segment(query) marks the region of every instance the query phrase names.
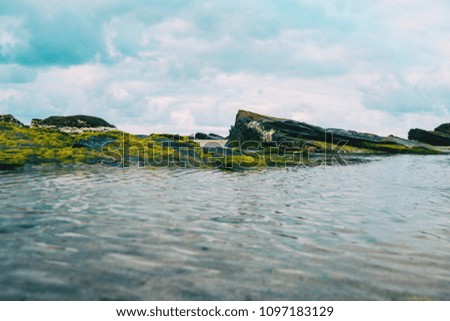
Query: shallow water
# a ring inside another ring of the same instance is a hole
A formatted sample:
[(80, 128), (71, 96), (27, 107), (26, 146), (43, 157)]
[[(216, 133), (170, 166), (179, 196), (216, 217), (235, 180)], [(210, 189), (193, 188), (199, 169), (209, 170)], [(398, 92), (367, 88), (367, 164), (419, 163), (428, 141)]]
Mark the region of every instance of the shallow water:
[(215, 170), (151, 169), (133, 168), (122, 169), (95, 167), (0, 174), (0, 299), (5, 300), (348, 300), (400, 300), (423, 299), (450, 300), (450, 158), (446, 156), (395, 156), (357, 165), (308, 168), (275, 169), (237, 173)]

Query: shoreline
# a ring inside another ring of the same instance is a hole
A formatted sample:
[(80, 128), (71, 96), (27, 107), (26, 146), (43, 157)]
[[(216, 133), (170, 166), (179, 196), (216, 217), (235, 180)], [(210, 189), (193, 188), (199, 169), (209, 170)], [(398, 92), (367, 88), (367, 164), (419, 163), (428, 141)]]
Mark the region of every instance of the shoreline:
[[(237, 113), (235, 125), (231, 127), (229, 136), (225, 138), (215, 134), (206, 134), (198, 133), (194, 136), (181, 136), (177, 134), (163, 134), (135, 135), (117, 130), (114, 126), (99, 118), (88, 116), (51, 117), (44, 120), (33, 120), (32, 126), (26, 126), (9, 114), (0, 117), (0, 170), (17, 170), (23, 167), (41, 165), (84, 164), (88, 165), (99, 164), (109, 167), (127, 167), (131, 166), (144, 167), (213, 168), (239, 171), (259, 167), (291, 167), (295, 166), (348, 165), (362, 162), (369, 156), (381, 156), (407, 154), (427, 155), (450, 154), (450, 146), (435, 146), (421, 142), (407, 140), (392, 136), (382, 137), (376, 135), (339, 129), (326, 129), (300, 122), (261, 115), (242, 110)], [(447, 128), (445, 124), (439, 128)]]

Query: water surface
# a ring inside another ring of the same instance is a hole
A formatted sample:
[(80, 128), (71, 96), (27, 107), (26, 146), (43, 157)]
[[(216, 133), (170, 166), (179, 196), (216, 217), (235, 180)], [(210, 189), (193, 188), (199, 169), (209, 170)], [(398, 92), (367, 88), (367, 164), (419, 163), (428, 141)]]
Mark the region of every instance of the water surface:
[(5, 300), (404, 300), (421, 299), (450, 300), (450, 158), (446, 156), (395, 156), (357, 165), (259, 170), (240, 173), (210, 170), (162, 169), (85, 167), (77, 169), (42, 170), (0, 174), (0, 299)]

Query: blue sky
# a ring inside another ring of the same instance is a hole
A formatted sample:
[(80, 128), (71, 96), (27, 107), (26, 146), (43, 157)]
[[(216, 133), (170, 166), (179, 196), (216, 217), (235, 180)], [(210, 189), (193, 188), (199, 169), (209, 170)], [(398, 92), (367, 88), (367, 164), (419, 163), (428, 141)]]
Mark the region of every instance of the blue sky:
[(53, 115), (89, 114), (99, 116), (125, 130), (137, 133), (176, 132), (187, 134), (198, 131), (226, 134), (239, 108), (308, 122), (325, 127), (337, 127), (405, 137), (410, 127), (431, 128), (450, 120), (450, 2), (443, 0), (397, 0), (347, 1), (337, 0), (229, 1), (159, 0), (147, 1), (127, 0), (70, 0), (62, 1), (0, 0), (0, 114), (11, 113), (24, 122)]

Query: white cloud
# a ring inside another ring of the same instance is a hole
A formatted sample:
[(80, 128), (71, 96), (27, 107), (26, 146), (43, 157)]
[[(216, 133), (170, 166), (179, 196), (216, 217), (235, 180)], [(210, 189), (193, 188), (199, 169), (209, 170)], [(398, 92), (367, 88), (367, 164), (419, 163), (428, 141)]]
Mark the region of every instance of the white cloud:
[(115, 83), (113, 83), (106, 89), (106, 93), (110, 95), (116, 99), (120, 101), (124, 100), (128, 97), (130, 96), (129, 92), (123, 88), (119, 85)]
[(8, 103), (8, 100), (10, 100), (14, 98), (20, 97), (20, 92), (17, 90), (9, 89), (5, 89), (7, 90), (0, 90), (0, 102), (4, 103), (4, 104)]
[(23, 26), (24, 19), (23, 17), (5, 16), (0, 16), (0, 60), (12, 60), (19, 51), (24, 49), (27, 45), (30, 35)]
[[(198, 131), (226, 134), (238, 109), (247, 109), (262, 113), (305, 121), (325, 127), (338, 127), (378, 133), (405, 136), (410, 127), (432, 128), (449, 119), (450, 84), (449, 43), (448, 39), (450, 7), (444, 0), (419, 1), (321, 1), (303, 0), (282, 5), (274, 2), (260, 2), (257, 7), (248, 2), (186, 1), (177, 5), (96, 0), (83, 2), (69, 1), (64, 3), (11, 2), (12, 12), (22, 12), (21, 16), (0, 20), (0, 52), (3, 56), (0, 80), (2, 84), (0, 113), (9, 112), (28, 120), (34, 117), (45, 117), (55, 114), (93, 114), (119, 126), (140, 133), (164, 131), (188, 134)], [(56, 41), (63, 49), (48, 48), (55, 35), (71, 41)], [(56, 60), (48, 62), (46, 54)], [(26, 49), (29, 55), (18, 55)], [(35, 60), (28, 63), (27, 59), (34, 56)], [(7, 13), (7, 5), (0, 6)]]

